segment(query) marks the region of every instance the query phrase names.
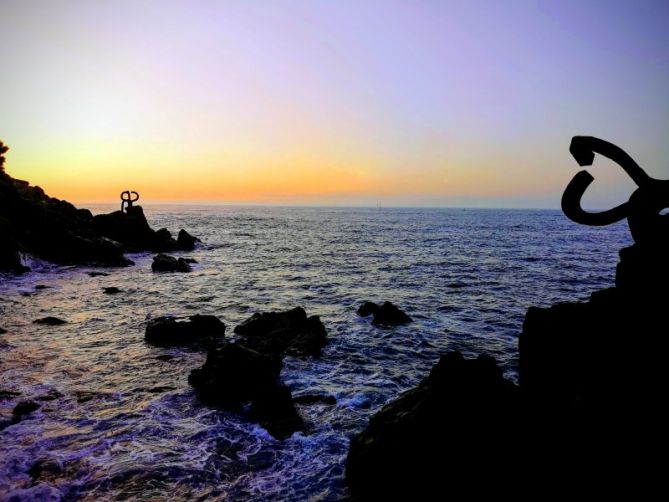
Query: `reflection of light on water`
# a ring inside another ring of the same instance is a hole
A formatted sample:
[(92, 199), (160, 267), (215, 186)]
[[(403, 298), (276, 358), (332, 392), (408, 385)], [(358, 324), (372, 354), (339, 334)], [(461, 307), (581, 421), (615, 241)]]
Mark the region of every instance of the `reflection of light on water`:
[[(141, 494), (144, 498), (262, 500), (301, 499), (336, 500), (344, 494), (343, 467), (350, 436), (363, 428), (373, 411), (424, 377), (443, 350), (488, 351), (500, 361), (508, 375), (514, 375), (517, 337), (527, 307), (586, 297), (590, 291), (612, 285), (618, 248), (629, 242), (624, 224), (601, 230), (573, 225), (557, 212), (452, 210), (207, 208), (147, 209), (152, 227), (184, 228), (205, 239), (206, 246), (191, 253), (199, 262), (192, 274), (160, 275), (150, 273), (151, 254), (132, 255), (136, 267), (105, 270), (110, 276), (88, 277), (93, 268), (56, 267), (33, 261), (35, 273), (17, 278), (0, 278), (0, 325), (10, 332), (0, 336), (0, 389), (23, 393), (0, 402), (0, 493), (24, 488), (26, 500), (48, 490), (85, 500), (109, 500)], [(257, 310), (283, 309), (299, 305), (322, 317), (331, 339), (321, 360), (286, 358), (282, 378), (295, 392), (334, 395), (338, 405), (299, 406), (310, 427), (310, 435), (297, 434), (283, 442), (273, 440), (263, 429), (232, 414), (199, 405), (187, 382), (188, 371), (202, 364), (206, 354), (188, 349), (151, 347), (142, 340), (145, 321), (158, 315), (216, 314), (226, 322), (231, 337), (233, 327)], [(354, 314), (360, 301), (389, 299), (408, 311), (417, 322), (394, 330), (380, 330)], [(64, 469), (34, 486), (28, 471), (36, 460), (54, 457)], [(8, 425), (15, 403), (28, 399), (36, 400), (42, 408), (18, 424)], [(49, 315), (69, 321), (57, 327), (33, 325), (32, 320)], [(102, 288), (116, 286), (122, 294), (105, 295)], [(51, 288), (34, 290), (39, 283)]]

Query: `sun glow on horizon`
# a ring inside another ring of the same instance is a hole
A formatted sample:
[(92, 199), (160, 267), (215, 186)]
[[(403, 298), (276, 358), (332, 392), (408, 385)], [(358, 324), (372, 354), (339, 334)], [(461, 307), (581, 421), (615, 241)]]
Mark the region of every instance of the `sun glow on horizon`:
[[(669, 12), (668, 6), (649, 2), (644, 10), (622, 2), (611, 2), (606, 12), (587, 2), (515, 2), (511, 5), (482, 1), (444, 3), (385, 1), (363, 4), (356, 2), (160, 2), (34, 2), (4, 1), (0, 18), (0, 139), (10, 146), (6, 170), (12, 175), (43, 187), (51, 195), (76, 202), (116, 202), (119, 192), (130, 188), (141, 192), (143, 201), (209, 201), (268, 204), (449, 205), (557, 207), (563, 187), (578, 169), (567, 150), (571, 136), (584, 133), (602, 137), (623, 146), (653, 177), (668, 178), (669, 128), (669, 68), (666, 64), (669, 36), (661, 22)], [(612, 172), (598, 170), (594, 204), (606, 205), (625, 196), (629, 187)]]

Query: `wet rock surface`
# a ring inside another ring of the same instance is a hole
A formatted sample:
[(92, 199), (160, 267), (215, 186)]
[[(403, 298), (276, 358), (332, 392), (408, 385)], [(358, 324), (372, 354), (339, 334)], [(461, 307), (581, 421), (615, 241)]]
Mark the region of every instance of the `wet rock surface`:
[(246, 413), (247, 418), (260, 424), (277, 439), (285, 439), (295, 432), (304, 430), (306, 426), (294, 406), (290, 390), (279, 382), (279, 377), (283, 364), (280, 356), (260, 353), (239, 344), (226, 344), (209, 352), (205, 364), (200, 368), (193, 370), (189, 376), (189, 382), (195, 389), (197, 395), (204, 403), (243, 413), (245, 403), (250, 403), (250, 407)]
[(323, 324), (318, 316), (308, 316), (303, 308), (297, 307), (293, 309), (281, 312), (257, 313), (236, 327), (233, 332), (243, 337), (239, 343), (261, 353), (278, 354), (287, 354), (299, 356), (320, 356), (321, 350), (327, 343), (327, 332)]
[(511, 468), (500, 461), (499, 452), (508, 452), (515, 442), (514, 432), (518, 427), (519, 412), (518, 408), (519, 388), (503, 377), (493, 358), (483, 356), (467, 361), (458, 351), (443, 356), (427, 378), (416, 388), (405, 393), (384, 407), (370, 419), (369, 427), (352, 439), (346, 465), (346, 476), (352, 493), (362, 500), (381, 500), (411, 494), (419, 500), (424, 496), (442, 492), (445, 481), (464, 483), (482, 475), (487, 477), (493, 472), (496, 480), (510, 474)]
[(169, 346), (178, 345), (186, 345), (196, 343), (207, 343), (210, 345), (223, 340), (225, 335), (225, 324), (216, 317), (208, 315), (194, 315), (185, 320), (180, 320), (176, 318), (166, 316), (153, 319), (148, 322), (145, 332), (145, 337), (146, 341), (155, 345)]
[(388, 327), (407, 324), (413, 321), (413, 319), (388, 300), (381, 305), (366, 300), (359, 308), (357, 314), (363, 317), (373, 316), (372, 325), (383, 327)]
[(164, 254), (159, 254), (153, 259), (152, 268), (153, 272), (179, 272), (184, 273), (193, 271), (187, 260), (183, 258), (178, 258)]

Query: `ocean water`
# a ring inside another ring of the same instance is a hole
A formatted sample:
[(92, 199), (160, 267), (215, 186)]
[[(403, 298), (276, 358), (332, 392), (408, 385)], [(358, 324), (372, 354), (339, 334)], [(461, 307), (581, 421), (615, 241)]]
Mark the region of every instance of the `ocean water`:
[[(275, 208), (146, 206), (145, 210), (153, 228), (184, 229), (202, 238), (204, 244), (190, 255), (199, 261), (191, 274), (152, 274), (152, 254), (131, 255), (136, 267), (105, 270), (110, 276), (89, 278), (90, 267), (56, 267), (34, 261), (35, 272), (20, 278), (0, 276), (0, 326), (9, 331), (0, 337), (0, 390), (21, 393), (0, 400), (0, 500), (130, 500), (333, 501), (345, 497), (344, 464), (350, 437), (364, 428), (371, 414), (425, 377), (442, 352), (453, 350), (494, 355), (509, 378), (516, 378), (517, 340), (527, 307), (584, 299), (597, 289), (613, 285), (619, 248), (632, 243), (625, 223), (592, 229), (571, 223), (558, 211), (536, 210)], [(234, 414), (201, 405), (186, 381), (189, 371), (203, 363), (205, 353), (185, 348), (157, 348), (144, 343), (144, 327), (150, 318), (163, 315), (216, 314), (226, 323), (230, 339), (234, 327), (255, 312), (299, 307), (320, 316), (328, 331), (329, 343), (320, 359), (286, 358), (282, 378), (295, 394), (320, 393), (336, 396), (337, 405), (299, 406), (310, 431), (278, 442), (258, 426)], [(412, 325), (381, 330), (355, 313), (363, 300), (395, 302), (416, 320)], [(17, 424), (10, 424), (12, 407), (26, 398), (38, 401), (42, 408)], [(28, 471), (38, 459), (57, 464), (59, 468), (34, 481)], [(69, 324), (53, 327), (32, 324), (32, 320), (49, 315), (64, 318)], [(103, 287), (122, 288), (122, 295), (104, 295)]]

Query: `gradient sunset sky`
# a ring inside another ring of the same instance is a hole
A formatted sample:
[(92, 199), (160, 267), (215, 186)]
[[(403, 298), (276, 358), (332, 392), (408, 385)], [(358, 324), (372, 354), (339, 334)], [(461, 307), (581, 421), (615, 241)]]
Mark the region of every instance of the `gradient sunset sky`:
[[(423, 206), (559, 207), (561, 191), (579, 168), (568, 152), (570, 138), (577, 134), (596, 135), (624, 147), (652, 176), (669, 179), (669, 2), (665, 1), (303, 1), (54, 1), (0, 0), (0, 139), (10, 146), (6, 170), (12, 175), (42, 186), (51, 195), (78, 202), (117, 201), (120, 190), (139, 190), (143, 202), (182, 201), (276, 204)], [(627, 199), (633, 188), (620, 169), (601, 160), (589, 169), (597, 178), (585, 200), (590, 207), (604, 207)]]

